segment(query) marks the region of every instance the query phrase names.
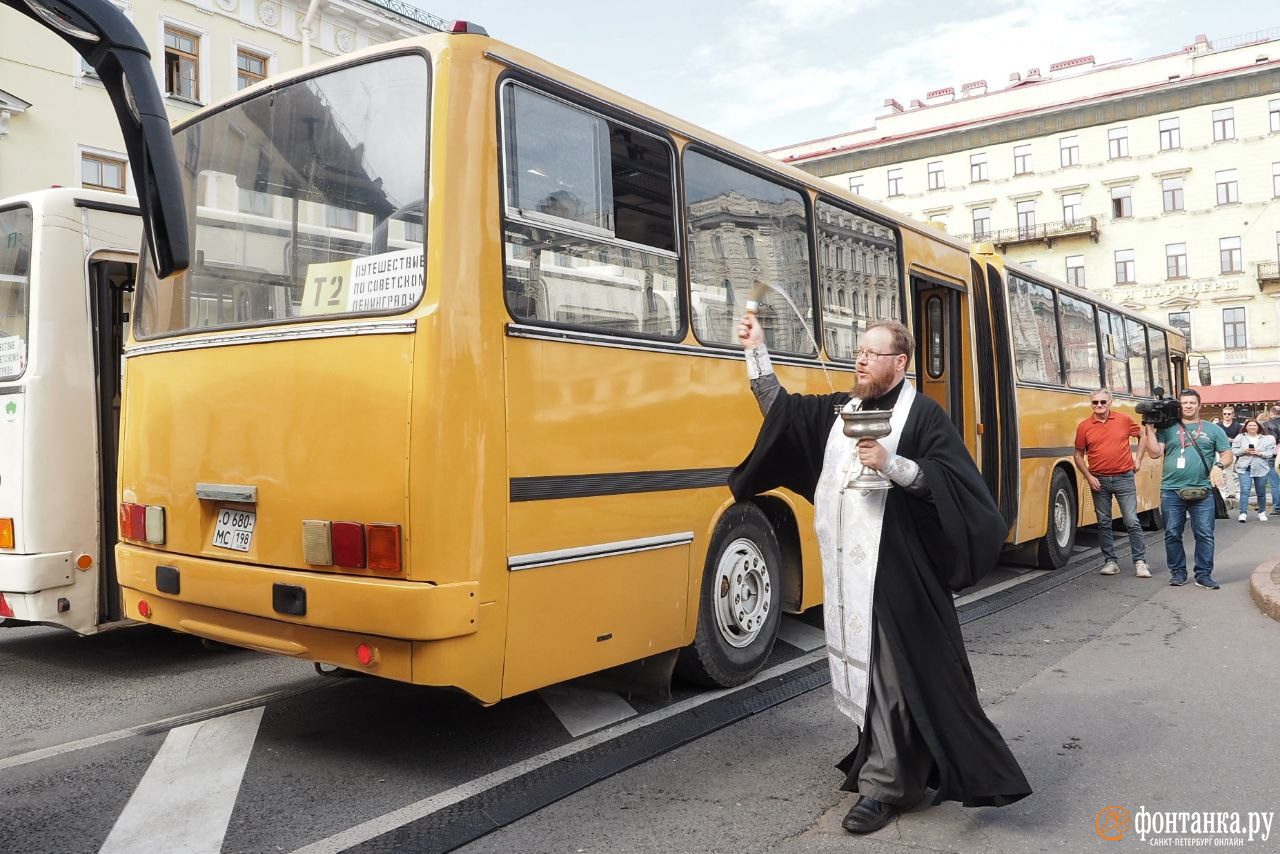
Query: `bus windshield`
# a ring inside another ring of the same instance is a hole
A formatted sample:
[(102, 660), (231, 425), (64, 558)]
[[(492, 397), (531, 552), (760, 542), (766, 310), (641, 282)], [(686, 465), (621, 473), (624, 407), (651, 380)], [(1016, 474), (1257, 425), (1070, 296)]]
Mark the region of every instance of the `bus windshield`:
[(26, 341), (28, 336), (29, 274), (33, 220), (30, 207), (21, 206), (0, 210), (0, 380), (16, 379), (24, 372), (27, 354)]
[(175, 143), (185, 174), (193, 262), (187, 273), (160, 281), (148, 269), (141, 291), (134, 333), (141, 338), (349, 315), (398, 313), (416, 304), (422, 293), (429, 81), (426, 57), (416, 54), (389, 57), (294, 82), (218, 111), (176, 132)]

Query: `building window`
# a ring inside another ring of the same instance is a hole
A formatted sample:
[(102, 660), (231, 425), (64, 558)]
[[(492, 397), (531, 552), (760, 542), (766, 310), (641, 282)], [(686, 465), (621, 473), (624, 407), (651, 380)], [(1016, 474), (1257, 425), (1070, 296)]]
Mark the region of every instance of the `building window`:
[(1168, 212), (1184, 210), (1184, 193), (1182, 176), (1162, 179), (1163, 211)]
[(1129, 156), (1129, 148), (1127, 127), (1121, 127), (1108, 130), (1109, 148), (1109, 158), (1114, 159), (1121, 158)]
[(865, 180), (864, 175), (856, 175), (849, 178), (849, 191), (854, 194), (859, 195), (864, 195)]
[(1136, 282), (1135, 253), (1131, 248), (1123, 250), (1116, 250), (1114, 254), (1116, 275), (1115, 279), (1117, 284), (1132, 284)]
[[(757, 258), (755, 238), (751, 235), (744, 235), (743, 240), (746, 257), (753, 260)], [(839, 255), (843, 256), (843, 249), (842, 247), (837, 250)], [(838, 266), (843, 266), (842, 257), (838, 263)]]
[(1233, 237), (1221, 238), (1219, 242), (1220, 246), (1220, 272), (1225, 273), (1237, 273), (1242, 271), (1242, 260), (1241, 237)]
[(1189, 311), (1183, 311), (1181, 312), (1172, 312), (1168, 314), (1168, 319), (1169, 325), (1180, 331), (1184, 337), (1188, 348), (1192, 347), (1192, 337), (1190, 320), (1191, 316)]
[(166, 94), (192, 101), (199, 101), (199, 46), (200, 38), (197, 34), (167, 25), (164, 30), (165, 55), (164, 57)]
[(1017, 225), (1020, 237), (1034, 237), (1036, 229), (1035, 200), (1017, 201)]
[(127, 161), (103, 155), (81, 152), (81, 187), (122, 193), (126, 191), (126, 175)]
[(927, 164), (928, 189), (932, 190), (945, 188), (945, 179), (942, 161), (934, 161)]
[(266, 78), (268, 57), (245, 49), (238, 49), (237, 54), (237, 90), (241, 90)]
[(1225, 349), (1242, 349), (1247, 346), (1246, 323), (1245, 307), (1223, 308), (1223, 344)]
[(975, 240), (981, 240), (990, 234), (991, 228), (991, 220), (990, 222), (991, 211), (989, 207), (974, 208), (972, 212), (973, 222), (973, 236)]
[(1269, 126), (1271, 132), (1280, 132), (1280, 99), (1274, 99), (1269, 102)]
[(1172, 150), (1180, 148), (1180, 119), (1176, 117), (1160, 120), (1159, 125), (1159, 136), (1160, 150), (1164, 151), (1168, 150)]
[(1066, 268), (1066, 274), (1065, 278), (1068, 283), (1081, 288), (1085, 287), (1084, 255), (1075, 255), (1073, 256), (1067, 256), (1065, 260)]
[(970, 155), (971, 173), (971, 182), (978, 182), (988, 180), (988, 167), (987, 154), (985, 152)]
[(903, 168), (889, 169), (887, 174), (888, 182), (888, 196), (891, 197), (899, 196), (903, 194), (901, 186), (903, 174)]
[(1280, 162), (1273, 162), (1273, 197), (1280, 197)]
[[(356, 211), (352, 210), (330, 206), (326, 206), (326, 225), (330, 227), (356, 231), (357, 223)], [(562, 266), (568, 266), (567, 260)]]
[(1079, 140), (1078, 136), (1063, 137), (1060, 141), (1060, 166), (1065, 167), (1079, 165), (1080, 161), (1080, 157)]
[(1166, 256), (1167, 278), (1171, 279), (1178, 278), (1186, 278), (1188, 274), (1186, 248), (1186, 243), (1166, 244)]
[(1217, 204), (1221, 205), (1239, 202), (1237, 171), (1236, 169), (1217, 171), (1215, 176)]
[(1075, 223), (1083, 218), (1083, 205), (1081, 192), (1062, 195), (1063, 215), (1063, 219), (1066, 224)]
[(1032, 172), (1032, 146), (1029, 144), (1015, 146), (1013, 150), (1014, 158), (1014, 175), (1028, 174)]
[(239, 189), (239, 196), (238, 207), (241, 212), (265, 216), (270, 216), (272, 212), (271, 197), (268, 193), (249, 190)]
[(1235, 139), (1234, 108), (1224, 108), (1212, 111), (1213, 138), (1215, 142)]
[(1112, 202), (1112, 214), (1115, 219), (1133, 217), (1132, 198), (1132, 188), (1129, 184), (1112, 188), (1111, 194)]

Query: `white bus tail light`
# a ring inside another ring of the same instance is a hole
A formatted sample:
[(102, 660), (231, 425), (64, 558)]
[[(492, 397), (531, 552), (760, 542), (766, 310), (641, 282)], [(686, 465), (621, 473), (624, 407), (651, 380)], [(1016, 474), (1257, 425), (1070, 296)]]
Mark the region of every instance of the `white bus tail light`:
[(160, 506), (145, 506), (145, 536), (147, 543), (155, 545), (163, 545), (165, 541), (165, 509)]
[(324, 520), (303, 520), (303, 532), (302, 536), (304, 561), (309, 565), (322, 566), (329, 566), (334, 564), (331, 534), (331, 522)]
[(401, 570), (401, 533), (399, 524), (366, 524), (365, 534), (368, 568), (376, 572), (398, 574)]
[(4, 548), (11, 549), (15, 548), (15, 526), (13, 518), (0, 518), (0, 548)]

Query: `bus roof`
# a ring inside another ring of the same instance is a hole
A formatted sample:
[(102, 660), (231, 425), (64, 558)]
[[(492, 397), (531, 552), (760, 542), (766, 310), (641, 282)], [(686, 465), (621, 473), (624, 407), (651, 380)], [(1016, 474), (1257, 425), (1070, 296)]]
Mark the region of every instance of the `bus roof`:
[(248, 87), (233, 97), (202, 109), (174, 125), (176, 130), (198, 121), (229, 104), (248, 99), (325, 70), (349, 65), (358, 60), (402, 52), (409, 46), (424, 49), (438, 62), (451, 51), (463, 49), (504, 65), (534, 72), (603, 102), (616, 106), (683, 137), (720, 149), (740, 159), (754, 163), (813, 190), (852, 204), (900, 227), (967, 252), (970, 244), (943, 231), (910, 218), (882, 204), (850, 193), (839, 186), (611, 89), (512, 45), (487, 36), (468, 34), (434, 33), (427, 35), (379, 44), (331, 60), (281, 74)]
[(80, 188), (51, 187), (17, 194), (0, 199), (0, 207), (23, 203), (30, 204), (34, 208), (39, 209), (47, 206), (73, 204), (80, 202), (86, 202), (95, 207), (113, 209), (118, 209), (119, 212), (141, 215), (136, 197), (108, 191)]

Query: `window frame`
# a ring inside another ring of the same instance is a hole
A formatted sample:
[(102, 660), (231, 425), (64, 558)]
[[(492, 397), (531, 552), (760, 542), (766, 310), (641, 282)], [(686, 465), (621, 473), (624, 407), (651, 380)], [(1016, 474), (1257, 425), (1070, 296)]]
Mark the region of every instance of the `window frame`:
[[(1242, 249), (1242, 239), (1239, 235), (1219, 238), (1220, 274), (1233, 274), (1243, 272)], [(1223, 246), (1229, 241), (1235, 241), (1235, 246)], [(1225, 265), (1231, 264), (1230, 269)]]
[[(206, 69), (202, 61), (204, 32), (199, 28), (183, 22), (162, 17), (161, 21), (162, 35), (161, 41), (162, 87), (163, 96), (186, 104), (202, 105), (207, 102), (201, 97)], [(172, 69), (180, 81), (181, 59), (187, 59), (194, 63), (193, 85), (194, 91), (190, 96), (170, 87), (170, 75)], [(190, 38), (194, 47), (194, 53), (189, 53), (177, 47), (170, 47), (167, 39), (171, 32), (176, 36)], [(169, 55), (172, 51), (178, 61), (171, 70)]]
[[(1061, 197), (1063, 217), (1063, 222), (1070, 224), (1080, 222), (1084, 219), (1083, 208), (1083, 192), (1074, 192), (1072, 193), (1064, 193)], [(1074, 199), (1074, 204), (1068, 201)]]
[[(1113, 254), (1116, 277), (1115, 284), (1120, 285), (1136, 284), (1136, 249), (1116, 249)], [(1129, 253), (1131, 257), (1124, 259), (1120, 258), (1120, 253)], [(1121, 265), (1125, 265), (1123, 274), (1127, 278), (1121, 279)]]
[[(238, 42), (233, 44), (234, 54), (234, 79), (235, 91), (239, 92), (268, 78), (271, 73), (271, 63), (274, 56), (269, 52)], [(260, 76), (241, 67), (240, 62), (242, 55), (261, 61), (263, 70)], [(242, 80), (248, 80), (245, 84), (241, 85)]]
[[(1238, 172), (1236, 168), (1215, 171), (1215, 197), (1217, 205), (1239, 204), (1239, 187)], [(1222, 176), (1230, 176), (1225, 181)]]
[[(128, 159), (100, 151), (80, 147), (79, 151), (78, 170), (80, 178), (79, 186), (82, 188), (127, 195), (130, 175)], [(83, 167), (87, 161), (97, 163), (100, 176), (102, 165), (109, 164), (117, 167), (120, 174), (120, 183), (119, 187), (98, 183), (85, 183), (83, 175)]]
[[(1222, 317), (1223, 349), (1248, 349), (1247, 318), (1247, 306), (1233, 306), (1222, 308)], [(1228, 319), (1228, 312), (1239, 312), (1239, 319)], [(1229, 340), (1238, 343), (1228, 343)]]
[[(1183, 335), (1187, 348), (1190, 349), (1193, 347), (1191, 322), (1192, 318), (1192, 313), (1189, 309), (1180, 311), (1167, 313), (1168, 326), (1173, 328)], [(1185, 320), (1185, 325), (1179, 322)]]
[[(1162, 213), (1174, 212), (1185, 211), (1185, 181), (1183, 175), (1165, 177), (1161, 179), (1162, 201)], [(1178, 182), (1177, 186), (1170, 188), (1167, 184), (1174, 181)]]
[(1015, 145), (1013, 149), (1013, 175), (1016, 176), (1034, 174), (1034, 167), (1032, 162), (1033, 148), (1030, 143), (1021, 144)]
[(887, 190), (887, 198), (893, 198), (905, 195), (902, 189), (902, 183), (904, 179), (904, 167), (893, 167), (886, 170)]
[[(1018, 290), (1014, 280), (1020, 281), (1033, 288), (1038, 288), (1048, 292), (1050, 299), (1054, 338), (1052, 351), (1056, 362), (1058, 376), (1056, 380), (1023, 379), (1015, 356), (1014, 363), (1015, 382), (1019, 385), (1026, 386), (1060, 388), (1066, 387), (1066, 366), (1059, 312), (1059, 292), (1057, 288), (1022, 273), (1006, 269), (1006, 288), (1009, 295), (1010, 304), (1008, 309), (1009, 323), (1011, 335), (1017, 317), (1012, 302)], [(1042, 364), (1046, 370), (1052, 366), (1042, 360)], [(1046, 351), (1041, 347), (1040, 352), (1042, 356), (1046, 355)], [(1014, 341), (1010, 341), (1010, 348), (1012, 353)]]
[(1060, 138), (1060, 168), (1066, 168), (1080, 165), (1080, 147), (1078, 134)]
[[(1183, 279), (1188, 278), (1188, 266), (1186, 242), (1165, 245), (1166, 267), (1166, 279)], [(1171, 250), (1181, 246), (1181, 252), (1171, 252)]]
[[(499, 200), (502, 220), (504, 281), (501, 289), (504, 307), (511, 322), (522, 325), (579, 331), (619, 339), (631, 338), (678, 343), (685, 338), (692, 324), (687, 265), (687, 248), (684, 232), (683, 158), (669, 129), (596, 98), (539, 76), (509, 70), (498, 77), (495, 88), (497, 128)], [(666, 146), (669, 158), (674, 251), (622, 239), (604, 229), (549, 214), (523, 211), (509, 204), (507, 178), (508, 129), (505, 90), (507, 86), (517, 86), (595, 116), (649, 136)], [(679, 314), (673, 333), (668, 334), (641, 330), (617, 332), (595, 325), (567, 323), (553, 319), (522, 318), (512, 310), (505, 285), (505, 237), (509, 221), (528, 227), (558, 230), (575, 236), (616, 246), (624, 251), (631, 250), (675, 259), (677, 288), (675, 305)], [(695, 147), (690, 143), (685, 150)]]
[(1235, 129), (1234, 106), (1212, 110), (1211, 115), (1213, 142), (1231, 141), (1236, 138)]
[[(984, 182), (989, 180), (989, 159), (986, 151), (974, 153), (970, 155), (970, 183), (975, 183)], [(975, 169), (977, 174), (975, 178)]]
[[(1099, 348), (1099, 362), (1104, 386), (1115, 395), (1133, 396), (1132, 381), (1130, 374), (1127, 321), (1124, 314), (1112, 308), (1097, 305), (1095, 315), (1098, 332)], [(1109, 363), (1117, 363), (1123, 367), (1125, 386), (1117, 389), (1116, 383), (1112, 381), (1109, 369)], [(1123, 354), (1119, 355), (1108, 353), (1104, 344), (1109, 330), (1113, 341), (1118, 341), (1123, 348)], [(1118, 319), (1120, 327), (1118, 339), (1116, 334), (1115, 323)], [(1103, 317), (1108, 318), (1107, 330), (1103, 329)]]
[(1116, 128), (1112, 128), (1108, 130), (1108, 148), (1110, 160), (1129, 158), (1129, 138), (1127, 125)]
[[(1075, 294), (1059, 293), (1057, 301), (1057, 321), (1060, 345), (1063, 350), (1063, 383), (1068, 388), (1090, 392), (1098, 388), (1102, 375), (1103, 360), (1099, 335), (1098, 317), (1100, 308), (1096, 303)], [(1077, 303), (1088, 309), (1091, 315), (1088, 322), (1092, 333), (1092, 347), (1097, 362), (1093, 375), (1086, 381), (1077, 385), (1073, 380), (1067, 354), (1067, 343), (1065, 335), (1066, 326), (1063, 318), (1064, 304), (1067, 300)]]
[[(1169, 151), (1181, 149), (1180, 130), (1180, 116), (1158, 120), (1159, 151)], [(1171, 122), (1172, 126), (1167, 128), (1163, 125)], [(1166, 135), (1168, 135), (1168, 144), (1166, 144)]]
[(1110, 188), (1111, 210), (1113, 220), (1133, 218), (1133, 184), (1120, 184)]
[(943, 161), (937, 160), (926, 163), (927, 181), (927, 189), (932, 190), (945, 189), (946, 185), (945, 180), (945, 173)]
[[(975, 240), (992, 234), (991, 225), (991, 210), (990, 206), (971, 208), (971, 220), (973, 231), (973, 236)], [(985, 229), (979, 231), (978, 222), (986, 222)], [(980, 219), (977, 215), (979, 211), (985, 211), (986, 216)]]
[[(1064, 263), (1065, 274), (1064, 279), (1069, 285), (1082, 289), (1086, 287), (1085, 263), (1083, 254), (1065, 256)], [(1078, 271), (1079, 275), (1074, 277), (1072, 275), (1072, 271)], [(1079, 263), (1074, 265), (1071, 263), (1074, 259), (1078, 259)]]
[(1280, 98), (1273, 99), (1268, 102), (1269, 124), (1269, 132), (1273, 133), (1280, 132)]

